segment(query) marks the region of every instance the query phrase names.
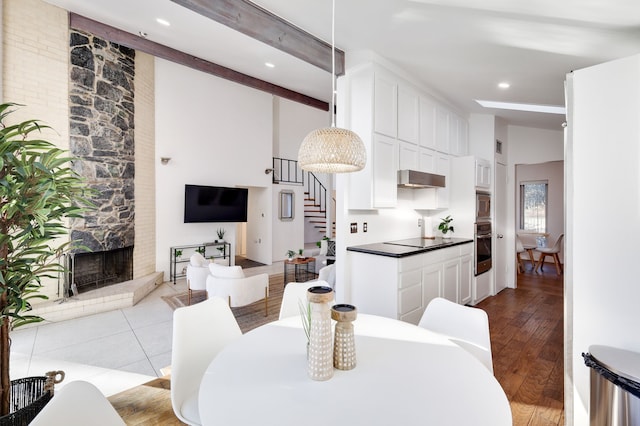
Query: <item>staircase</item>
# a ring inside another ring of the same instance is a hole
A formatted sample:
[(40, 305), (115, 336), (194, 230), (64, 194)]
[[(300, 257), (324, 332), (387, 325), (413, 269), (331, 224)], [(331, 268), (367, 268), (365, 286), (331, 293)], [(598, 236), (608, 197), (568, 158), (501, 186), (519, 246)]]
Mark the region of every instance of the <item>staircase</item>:
[[(304, 203), (304, 211), (305, 221), (309, 223), (313, 228), (317, 230), (321, 237), (326, 235), (327, 227), (327, 192), (326, 188), (317, 178), (312, 172), (307, 172), (307, 179)], [(332, 224), (331, 235), (335, 237), (335, 220)]]
[[(297, 161), (274, 157), (273, 160), (273, 169), (265, 171), (273, 173), (272, 182), (275, 184), (285, 184), (306, 186), (304, 202), (304, 209), (305, 225), (309, 224), (313, 229), (317, 230), (320, 238), (326, 235), (327, 223), (327, 189), (313, 173), (302, 171), (298, 166)], [(335, 238), (335, 220), (332, 224), (331, 236)], [(336, 199), (332, 199), (334, 203)]]

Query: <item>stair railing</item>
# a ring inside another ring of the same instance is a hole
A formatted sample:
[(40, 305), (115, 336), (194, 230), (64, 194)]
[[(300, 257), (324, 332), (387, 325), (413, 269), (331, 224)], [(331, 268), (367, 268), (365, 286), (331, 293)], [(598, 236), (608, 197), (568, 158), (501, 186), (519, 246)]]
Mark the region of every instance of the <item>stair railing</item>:
[(274, 157), (273, 158), (273, 170), (272, 181), (275, 185), (280, 183), (297, 185), (304, 185), (304, 173), (301, 168), (298, 167), (298, 161)]
[(319, 212), (326, 218), (327, 202), (327, 189), (322, 183), (312, 172), (308, 172), (307, 187), (308, 199), (313, 200), (314, 206), (319, 208)]

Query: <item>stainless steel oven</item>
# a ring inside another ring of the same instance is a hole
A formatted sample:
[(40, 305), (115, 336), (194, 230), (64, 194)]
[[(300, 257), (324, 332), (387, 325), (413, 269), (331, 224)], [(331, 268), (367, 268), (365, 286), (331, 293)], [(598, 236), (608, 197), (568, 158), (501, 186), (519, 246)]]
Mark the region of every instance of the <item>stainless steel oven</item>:
[(491, 269), (492, 265), (492, 224), (488, 221), (475, 223), (474, 237), (475, 275), (479, 275)]
[(490, 221), (491, 215), (491, 194), (484, 192), (476, 192), (476, 221), (481, 222)]

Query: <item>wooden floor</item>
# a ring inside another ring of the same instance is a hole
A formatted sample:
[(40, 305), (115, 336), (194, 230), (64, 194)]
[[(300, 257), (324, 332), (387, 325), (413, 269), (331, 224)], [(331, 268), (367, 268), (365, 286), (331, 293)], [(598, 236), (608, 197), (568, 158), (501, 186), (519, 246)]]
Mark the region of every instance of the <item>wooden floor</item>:
[[(557, 276), (553, 267), (548, 266), (544, 272), (537, 274), (528, 270), (518, 276), (518, 288), (504, 290), (494, 297), (489, 298), (477, 305), (488, 313), (490, 324), (494, 373), (504, 389), (512, 408), (514, 426), (536, 425), (564, 425), (563, 388), (563, 279)], [(168, 377), (158, 379), (108, 398), (128, 425), (182, 425), (173, 414), (170, 397), (170, 381)]]
[(504, 289), (497, 296), (488, 298), (476, 306), (486, 310), (489, 317), (494, 368), (494, 374), (502, 386), (510, 402), (514, 426), (535, 425), (564, 425), (563, 366), (563, 283), (562, 276), (557, 276), (553, 266), (546, 266), (544, 272), (534, 273), (528, 267), (525, 273), (518, 275), (518, 289)]

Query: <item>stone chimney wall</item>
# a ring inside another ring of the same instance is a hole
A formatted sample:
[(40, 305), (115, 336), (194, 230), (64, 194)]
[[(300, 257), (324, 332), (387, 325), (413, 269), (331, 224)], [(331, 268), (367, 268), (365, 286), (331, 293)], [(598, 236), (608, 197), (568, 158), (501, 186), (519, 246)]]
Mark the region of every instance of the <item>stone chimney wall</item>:
[(134, 246), (134, 224), (135, 203), (134, 194), (135, 161), (134, 128), (134, 96), (135, 50), (102, 39), (93, 35), (71, 29), (70, 34), (70, 69), (69, 103), (70, 111), (70, 151), (78, 160), (73, 164), (79, 174), (85, 177), (89, 186), (99, 191), (92, 199), (96, 206), (95, 210), (88, 212), (83, 220), (77, 220), (72, 223), (71, 237), (95, 252)]

